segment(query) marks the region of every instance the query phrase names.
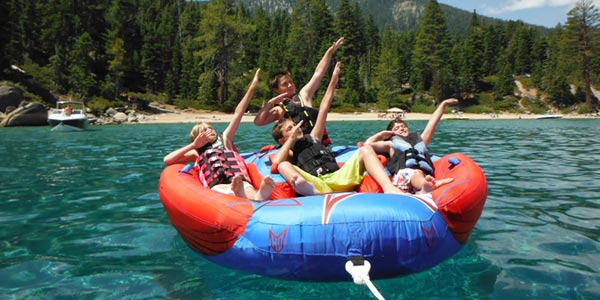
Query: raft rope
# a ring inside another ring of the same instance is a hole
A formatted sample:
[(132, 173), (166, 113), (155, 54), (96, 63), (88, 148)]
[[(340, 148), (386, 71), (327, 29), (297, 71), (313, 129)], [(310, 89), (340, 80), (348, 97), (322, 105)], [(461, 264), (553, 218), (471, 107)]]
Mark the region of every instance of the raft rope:
[(351, 256), (344, 266), (346, 270), (352, 277), (355, 284), (359, 285), (366, 284), (369, 289), (374, 296), (379, 300), (386, 300), (373, 284), (370, 280), (369, 276), (369, 272), (371, 267), (370, 263), (362, 257), (358, 256)]

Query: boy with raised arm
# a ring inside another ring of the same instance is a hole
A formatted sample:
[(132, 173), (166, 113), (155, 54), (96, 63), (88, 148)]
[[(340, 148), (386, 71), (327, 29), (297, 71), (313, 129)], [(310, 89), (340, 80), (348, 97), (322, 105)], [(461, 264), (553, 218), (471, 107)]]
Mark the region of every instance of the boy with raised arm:
[[(296, 95), (296, 87), (290, 73), (286, 71), (277, 73), (272, 76), (269, 83), (273, 91), (278, 95), (265, 103), (265, 104), (257, 114), (254, 120), (255, 125), (260, 126), (266, 125), (284, 118), (290, 118), (298, 124), (303, 121), (302, 129), (305, 134), (309, 134), (316, 122), (318, 111), (313, 108), (313, 98), (320, 85), (322, 79), (327, 71), (332, 57), (335, 52), (344, 42), (344, 37), (341, 37), (329, 47), (317, 66), (313, 75), (309, 82)], [(322, 142), (327, 145), (331, 142), (325, 130)]]
[(299, 195), (314, 195), (327, 193), (352, 191), (360, 184), (366, 170), (380, 184), (385, 193), (403, 193), (392, 184), (376, 154), (370, 146), (360, 147), (342, 167), (338, 167), (335, 157), (331, 150), (325, 146), (321, 142), (329, 108), (332, 102), (342, 63), (338, 62), (335, 66), (332, 77), (319, 109), (319, 113), (313, 128), (308, 136), (300, 130), (303, 120), (296, 124), (290, 119), (283, 119), (276, 124), (273, 129), (273, 137), (282, 146), (273, 159), (273, 163), (278, 165), (278, 171), (294, 189)]

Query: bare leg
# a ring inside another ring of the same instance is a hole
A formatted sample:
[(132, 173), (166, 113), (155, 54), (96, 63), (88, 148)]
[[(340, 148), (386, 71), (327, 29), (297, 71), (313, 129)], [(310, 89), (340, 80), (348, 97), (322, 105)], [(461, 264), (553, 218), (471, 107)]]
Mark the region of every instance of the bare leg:
[(397, 194), (407, 194), (392, 184), (392, 183), (384, 168), (373, 149), (370, 145), (365, 145), (359, 149), (359, 153), (361, 161), (364, 164), (365, 168), (370, 175), (382, 188), (384, 193)]
[(248, 198), (246, 194), (246, 193), (243, 182), (242, 177), (238, 175), (237, 175), (233, 177), (231, 185), (231, 189), (234, 194), (235, 195), (242, 198)]
[(260, 201), (267, 200), (273, 191), (275, 187), (275, 183), (273, 179), (269, 176), (265, 176), (259, 188), (258, 192), (254, 195), (254, 200), (258, 200)]
[(278, 167), (278, 171), (286, 180), (298, 194), (305, 195), (317, 195), (322, 194), (313, 185), (305, 180), (297, 171), (293, 165), (289, 162), (285, 161), (280, 163)]

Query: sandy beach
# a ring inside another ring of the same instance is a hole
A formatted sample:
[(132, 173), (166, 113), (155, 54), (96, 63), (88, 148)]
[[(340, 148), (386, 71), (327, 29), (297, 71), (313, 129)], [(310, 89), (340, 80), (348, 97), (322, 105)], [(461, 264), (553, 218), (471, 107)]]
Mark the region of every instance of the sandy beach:
[[(230, 122), (234, 114), (226, 114), (221, 112), (201, 111), (188, 109), (186, 110), (170, 110), (166, 112), (155, 114), (145, 115), (143, 119), (139, 119), (137, 123), (144, 124), (158, 124), (181, 123), (193, 123), (204, 122), (215, 123)], [(447, 113), (441, 118), (449, 120), (453, 119), (468, 120), (492, 120), (515, 119), (534, 119), (544, 115), (503, 113), (495, 115), (485, 114), (467, 114), (469, 113), (459, 114)], [(358, 112), (354, 113), (328, 113), (328, 121), (358, 121), (379, 120), (386, 121), (394, 118), (391, 114), (379, 113), (371, 113)], [(405, 120), (428, 120), (431, 114), (415, 113), (407, 113), (403, 116)], [(589, 118), (591, 116), (574, 114), (563, 115), (564, 119), (581, 118)], [(245, 115), (241, 122), (253, 122), (255, 116), (251, 115)]]

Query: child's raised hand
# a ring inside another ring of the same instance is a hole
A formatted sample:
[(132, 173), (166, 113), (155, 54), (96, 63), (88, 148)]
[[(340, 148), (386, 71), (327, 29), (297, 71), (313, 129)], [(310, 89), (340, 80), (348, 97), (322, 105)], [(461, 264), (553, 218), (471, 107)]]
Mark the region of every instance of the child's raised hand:
[(260, 72), (261, 70), (262, 69), (258, 68), (255, 73), (253, 80), (251, 84), (252, 85), (254, 86), (258, 84), (259, 80)]
[(400, 135), (397, 132), (389, 130), (383, 130), (385, 131), (381, 131), (379, 134), (381, 138), (381, 139), (385, 140), (389, 140), (392, 136), (396, 135)]
[(301, 138), (303, 135), (302, 129), (301, 128), (304, 122), (304, 120), (302, 120), (292, 128), (293, 135), (297, 140), (297, 138)]
[(458, 104), (459, 100), (455, 98), (450, 98), (443, 101), (443, 103), (447, 105), (453, 105)]
[(210, 130), (206, 130), (198, 134), (193, 143), (195, 149), (196, 148), (200, 148), (203, 146), (216, 140), (216, 134), (214, 131)]
[(335, 51), (343, 44), (343, 43), (345, 39), (346, 38), (342, 37), (340, 38), (336, 41), (334, 42), (332, 46), (334, 52)]
[(269, 111), (271, 109), (272, 109), (277, 106), (284, 101), (287, 97), (287, 93), (282, 93), (284, 94), (280, 94), (272, 98), (266, 102), (265, 106), (268, 106)]
[(341, 71), (341, 62), (339, 61), (335, 64), (333, 72), (333, 76), (339, 76), (339, 74)]

